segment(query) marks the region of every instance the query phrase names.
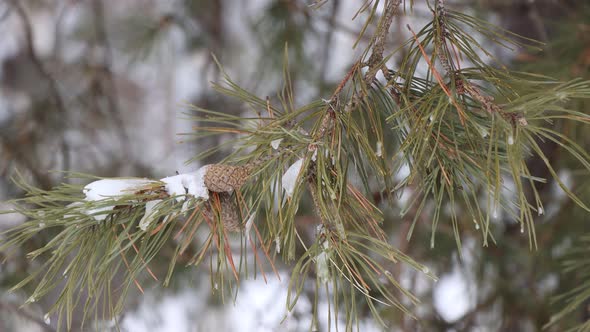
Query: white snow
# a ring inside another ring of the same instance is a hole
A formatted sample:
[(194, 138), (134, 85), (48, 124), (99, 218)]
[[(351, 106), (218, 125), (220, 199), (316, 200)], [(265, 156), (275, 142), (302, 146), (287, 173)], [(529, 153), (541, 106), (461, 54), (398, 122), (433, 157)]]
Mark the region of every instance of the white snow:
[(509, 135), (507, 140), (508, 144), (509, 145), (513, 145), (514, 143), (514, 139), (512, 135)]
[(329, 258), (328, 254), (325, 250), (316, 256), (316, 263), (317, 275), (321, 283), (323, 283), (328, 282), (330, 277), (329, 266)]
[[(84, 205), (82, 202), (74, 202), (66, 206), (66, 208), (70, 209), (77, 212), (82, 213), (86, 215), (92, 216), (96, 221), (100, 221), (105, 220), (108, 215), (108, 211), (111, 211), (113, 208), (113, 206), (107, 206), (90, 209), (78, 208)], [(71, 218), (76, 217), (76, 214), (64, 214), (64, 218)], [(90, 199), (86, 198), (87, 202)]]
[(181, 213), (183, 213), (183, 214), (187, 212), (190, 208), (191, 200), (186, 200), (183, 204), (181, 209)]
[(279, 139), (278, 139), (271, 141), (271, 145), (273, 149), (277, 150), (279, 148), (280, 144), (283, 139), (281, 138)]
[(486, 138), (489, 134), (488, 130), (485, 127), (479, 126), (479, 132), (482, 138)]
[(182, 180), (185, 174), (179, 174), (181, 175), (172, 176), (164, 178), (159, 181), (165, 182), (165, 189), (170, 196), (177, 196), (176, 199), (178, 202), (184, 200), (186, 194), (186, 190), (182, 182)]
[(498, 206), (494, 206), (492, 212), (492, 218), (494, 219), (498, 219), (499, 217), (499, 210)]
[(303, 164), (304, 159), (299, 159), (289, 167), (287, 171), (284, 174), (282, 178), (282, 185), (284, 190), (288, 197), (292, 197), (297, 183), (297, 180), (301, 171)]
[[(321, 283), (325, 283), (329, 281), (330, 276), (329, 263), (330, 259), (329, 256), (329, 252), (330, 246), (329, 241), (325, 240), (321, 245), (322, 252), (318, 253), (315, 258), (316, 268), (317, 275)], [(316, 229), (318, 236), (322, 236), (324, 234), (325, 230), (323, 225), (318, 225)]]
[[(156, 182), (148, 179), (132, 178), (120, 178), (116, 179), (104, 179), (92, 182), (85, 186), (83, 190), (86, 196), (85, 201), (98, 201), (110, 198), (116, 198), (127, 194), (131, 194), (142, 187), (147, 186)], [(84, 211), (83, 213), (93, 216), (95, 220), (100, 221), (106, 219), (108, 213), (104, 213), (113, 209), (113, 206), (104, 206)], [(71, 203), (68, 207), (80, 205), (82, 204)]]
[(205, 185), (204, 181), (204, 177), (209, 167), (208, 165), (202, 167), (197, 171), (193, 173), (188, 174), (182, 181), (183, 185), (187, 188), (189, 194), (197, 198), (202, 198), (206, 200), (209, 198), (208, 193), (208, 189)]
[(102, 200), (106, 198), (115, 198), (126, 194), (130, 194), (142, 187), (155, 183), (156, 182), (148, 179), (130, 178), (122, 178), (118, 179), (104, 179), (92, 182), (85, 186), (83, 190), (86, 196), (86, 201), (95, 201)]
[(379, 140), (376, 144), (376, 156), (378, 157), (382, 157), (382, 153), (383, 143), (380, 141)]
[(160, 180), (166, 184), (165, 188), (169, 195), (174, 196), (178, 196), (176, 201), (182, 201), (187, 193), (197, 198), (202, 198), (205, 200), (209, 199), (208, 190), (204, 182), (204, 177), (210, 165), (206, 165), (194, 172), (181, 174), (164, 178)]
[(104, 207), (96, 208), (83, 211), (83, 213), (84, 213), (91, 216), (97, 221), (101, 221), (106, 219), (108, 215), (108, 212), (112, 210), (114, 206), (106, 206)]
[(281, 240), (279, 236), (278, 235), (275, 239), (275, 250), (277, 254), (280, 254), (281, 250)]
[(81, 206), (85, 203), (79, 202), (81, 201), (77, 201), (72, 203), (71, 203), (67, 205), (66, 204), (66, 208), (74, 208), (80, 206)]
[(250, 238), (250, 231), (254, 221), (256, 213), (255, 212), (251, 214), (247, 221), (245, 225), (245, 232), (248, 239)]
[[(66, 209), (70, 209), (75, 211), (79, 209), (77, 207), (84, 205), (82, 202), (77, 201), (67, 205), (66, 208)], [(75, 217), (75, 215), (71, 214), (65, 214), (64, 217), (65, 219)], [(86, 211), (82, 211), (83, 213), (88, 214)], [(104, 219), (103, 217), (102, 219)]]
[[(114, 179), (104, 179), (92, 182), (85, 186), (83, 191), (86, 196), (85, 201), (98, 201), (108, 199), (114, 199), (127, 194), (133, 194), (133, 192), (150, 185), (156, 184), (157, 181), (147, 179), (133, 178), (118, 178)], [(199, 198), (208, 199), (208, 190), (204, 182), (204, 177), (209, 165), (202, 167), (197, 171), (164, 178), (159, 181), (165, 182), (165, 188), (169, 195), (176, 196), (177, 201), (183, 201), (187, 194)], [(162, 200), (155, 200), (146, 203), (146, 212), (140, 222), (140, 228), (144, 230), (150, 225), (154, 206)], [(113, 206), (105, 206), (82, 211), (82, 212), (89, 215), (94, 215), (94, 219), (98, 221), (106, 219), (109, 211), (112, 210)], [(83, 205), (79, 201), (67, 206), (72, 207)], [(71, 217), (71, 214), (64, 217)]]
[(148, 228), (152, 221), (153, 221), (155, 213), (158, 211), (154, 209), (155, 206), (161, 202), (163, 201), (161, 200), (153, 200), (151, 201), (146, 202), (145, 207), (145, 213), (141, 220), (140, 219), (139, 225), (140, 229), (144, 231)]

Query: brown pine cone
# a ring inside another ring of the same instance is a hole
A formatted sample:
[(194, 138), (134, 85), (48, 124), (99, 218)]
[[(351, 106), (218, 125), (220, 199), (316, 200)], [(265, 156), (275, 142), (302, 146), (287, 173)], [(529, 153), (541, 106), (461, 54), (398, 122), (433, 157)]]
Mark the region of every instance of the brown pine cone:
[(211, 191), (220, 193), (227, 192), (231, 192), (240, 188), (247, 180), (252, 170), (251, 165), (241, 166), (235, 166), (219, 164), (209, 165), (204, 177), (204, 181), (207, 188)]
[[(223, 223), (225, 228), (229, 231), (234, 232), (240, 231), (242, 227), (240, 220), (239, 207), (236, 201), (236, 197), (232, 196), (232, 194), (227, 192), (213, 194), (205, 204), (205, 207), (203, 211), (205, 217), (215, 222), (217, 215)], [(215, 211), (220, 208), (220, 211)]]

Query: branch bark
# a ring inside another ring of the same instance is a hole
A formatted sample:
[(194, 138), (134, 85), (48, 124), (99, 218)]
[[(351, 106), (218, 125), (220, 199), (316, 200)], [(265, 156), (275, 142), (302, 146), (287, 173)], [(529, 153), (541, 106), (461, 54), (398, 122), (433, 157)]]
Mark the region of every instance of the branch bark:
[(385, 5), (384, 12), (379, 24), (378, 29), (373, 38), (371, 43), (372, 45), (372, 52), (370, 57), (366, 64), (368, 66), (368, 70), (365, 76), (365, 83), (370, 84), (380, 69), (383, 61), (383, 55), (387, 38), (390, 28), (399, 6), (401, 4), (401, 0), (388, 0)]

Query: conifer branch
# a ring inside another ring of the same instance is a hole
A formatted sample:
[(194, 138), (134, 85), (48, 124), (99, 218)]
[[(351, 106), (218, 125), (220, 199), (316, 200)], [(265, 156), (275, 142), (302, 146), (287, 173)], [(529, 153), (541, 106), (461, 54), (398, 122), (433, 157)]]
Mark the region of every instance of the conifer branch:
[[(521, 232), (527, 231), (531, 248), (537, 245), (532, 211), (542, 212), (544, 208), (534, 183), (546, 181), (533, 174), (526, 162), (531, 153), (537, 154), (569, 197), (580, 206), (590, 209), (559, 177), (537, 142), (546, 139), (565, 149), (586, 171), (590, 171), (590, 154), (563, 134), (542, 126), (548, 121), (559, 120), (590, 124), (588, 115), (565, 108), (561, 102), (570, 98), (590, 98), (590, 86), (581, 80), (561, 83), (488, 65), (474, 49), (490, 54), (465, 28), (475, 28), (483, 36), (505, 45), (520, 45), (506, 33), (464, 14), (445, 9), (443, 0), (438, 0), (431, 21), (411, 36), (404, 44), (404, 55), (395, 71), (384, 66), (386, 38), (402, 0), (386, 0), (376, 31), (362, 56), (356, 61), (335, 88), (329, 99), (297, 105), (286, 48), (284, 52), (283, 87), (276, 102), (257, 96), (233, 82), (218, 62), (222, 82), (214, 85), (214, 89), (247, 105), (258, 116), (248, 117), (194, 107), (190, 117), (199, 123), (191, 137), (196, 139), (217, 135), (236, 136), (195, 156), (195, 161), (219, 152), (230, 144), (234, 151), (215, 164), (203, 165), (198, 171), (159, 179), (97, 179), (84, 187), (64, 184), (48, 191), (35, 188), (17, 179), (28, 196), (12, 203), (29, 220), (5, 233), (0, 249), (9, 253), (31, 240), (40, 230), (52, 232), (52, 237), (27, 257), (44, 259), (42, 267), (13, 288), (32, 288), (30, 303), (49, 293), (61, 282), (65, 286), (51, 312), (66, 317), (66, 328), (72, 328), (72, 306), (87, 292), (84, 315), (109, 319), (121, 312), (129, 289), (151, 279), (168, 285), (179, 257), (193, 267), (209, 261), (213, 289), (222, 296), (234, 296), (239, 282), (248, 276), (250, 265), (267, 279), (261, 259), (267, 259), (276, 276), (280, 277), (273, 260), (281, 255), (286, 264), (293, 263), (287, 300), (290, 311), (306, 288), (312, 285), (318, 294), (324, 288), (337, 315), (341, 307), (349, 316), (346, 329), (351, 329), (362, 305), (381, 323), (380, 312), (389, 305), (414, 318), (409, 306), (419, 301), (395, 278), (401, 274), (400, 263), (435, 279), (430, 270), (388, 243), (383, 223), (384, 215), (373, 193), (382, 193), (390, 198), (392, 192), (412, 188), (411, 198), (400, 214), (412, 218), (403, 237), (411, 238), (418, 221), (431, 221), (429, 237), (432, 249), (442, 220), (460, 250), (464, 226), (462, 219), (468, 220), (481, 233), (484, 245), (495, 241), (493, 220), (500, 210), (521, 225)], [(165, 279), (152, 262), (170, 242), (176, 246)], [(303, 237), (297, 218), (308, 204), (316, 215), (314, 228)], [(364, 31), (381, 4), (367, 1), (359, 11), (372, 7)], [(394, 175), (406, 165), (410, 173), (399, 181)], [(117, 300), (111, 300), (109, 289), (120, 289)], [(124, 282), (116, 285), (112, 275), (122, 273)], [(386, 85), (375, 79), (379, 71), (387, 78)], [(240, 237), (241, 256), (232, 247)], [(512, 181), (512, 196), (506, 195), (508, 181)], [(426, 74), (420, 74), (419, 64), (426, 62)], [(461, 66), (461, 59), (466, 58), (472, 67)], [(437, 58), (444, 69), (434, 67)], [(253, 257), (255, 261), (247, 265), (246, 257)], [(108, 299), (108, 304), (101, 308), (99, 302)], [(253, 255), (243, 253), (250, 245)], [(396, 266), (393, 274), (386, 269)]]

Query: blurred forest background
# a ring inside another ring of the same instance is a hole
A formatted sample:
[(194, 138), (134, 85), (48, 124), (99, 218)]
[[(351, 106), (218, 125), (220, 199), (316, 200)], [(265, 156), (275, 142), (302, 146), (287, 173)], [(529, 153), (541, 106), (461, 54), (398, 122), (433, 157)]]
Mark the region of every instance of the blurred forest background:
[[(364, 48), (351, 49), (363, 22), (351, 19), (362, 2), (350, 0), (330, 0), (317, 9), (308, 0), (254, 0), (250, 1), (208, 0), (1, 0), (0, 7), (0, 202), (23, 196), (23, 192), (10, 180), (17, 170), (33, 185), (46, 189), (68, 180), (62, 171), (86, 173), (104, 177), (129, 176), (158, 178), (196, 169), (200, 165), (184, 163), (201, 150), (220, 143), (212, 138), (192, 140), (178, 134), (190, 132), (195, 125), (183, 113), (191, 103), (208, 109), (236, 114), (249, 112), (248, 108), (213, 91), (208, 82), (220, 80), (220, 72), (210, 55), (214, 53), (233, 80), (259, 96), (276, 96), (282, 75), (284, 43), (288, 43), (290, 73), (297, 103), (302, 105), (318, 97), (328, 97)], [(581, 235), (590, 232), (587, 213), (568, 200), (552, 181), (538, 187), (547, 208), (536, 220), (539, 249), (531, 252), (528, 241), (512, 218), (500, 214), (494, 222), (503, 232), (495, 233), (497, 244), (484, 249), (471, 220), (459, 220), (464, 225), (462, 235), (462, 260), (459, 256), (450, 225), (441, 223), (436, 249), (429, 249), (430, 226), (428, 221), (419, 222), (411, 242), (405, 240), (413, 216), (398, 217), (406, 201), (404, 193), (386, 212), (384, 227), (394, 245), (431, 269), (440, 279), (434, 284), (415, 271), (400, 268), (394, 273), (423, 303), (415, 309), (418, 322), (393, 309), (383, 315), (394, 331), (538, 331), (565, 303), (551, 299), (579, 285), (585, 276), (564, 271), (573, 249), (589, 250)], [(260, 280), (243, 281), (237, 303), (221, 303), (212, 295), (207, 268), (179, 270), (171, 288), (149, 287), (146, 295), (131, 298), (121, 326), (126, 331), (296, 331), (310, 329), (312, 289), (289, 314), (284, 307), (289, 269), (283, 265), (283, 282), (271, 279), (267, 285)], [(546, 43), (545, 52), (506, 51), (495, 46), (488, 50), (514, 69), (538, 73), (565, 80), (580, 76), (590, 80), (590, 9), (586, 1), (544, 0), (448, 0), (447, 7), (471, 14), (516, 33)], [(0, 331), (55, 331), (55, 319), (43, 316), (52, 302), (51, 296), (20, 308), (27, 294), (4, 292), (27, 274), (37, 262), (27, 260), (23, 252), (0, 266)], [(564, 181), (588, 203), (590, 196), (589, 180), (578, 172), (557, 143), (539, 142)], [(402, 12), (394, 22), (387, 47), (391, 52), (412, 36), (403, 26), (410, 22), (418, 26), (430, 18), (429, 9), (417, 0), (413, 11)], [(590, 318), (590, 303), (548, 330), (559, 331)], [(566, 132), (588, 151), (590, 137), (576, 127), (555, 122), (554, 129)], [(0, 231), (23, 222), (23, 217), (15, 214), (0, 216)], [(542, 161), (532, 158), (528, 165), (535, 176), (551, 178)], [(298, 225), (315, 229), (312, 213), (307, 217), (303, 208)], [(164, 249), (161, 266), (150, 264), (155, 273), (165, 274), (168, 262)], [(361, 330), (380, 330), (368, 313)], [(587, 114), (589, 104), (580, 102), (572, 107)], [(328, 330), (329, 319), (320, 315), (321, 331)], [(220, 153), (202, 163), (215, 162), (224, 157)], [(45, 243), (44, 232), (40, 232), (35, 241)], [(104, 331), (114, 328), (104, 321)], [(2, 211), (11, 207), (1, 202)], [(397, 58), (390, 59), (393, 69)]]

